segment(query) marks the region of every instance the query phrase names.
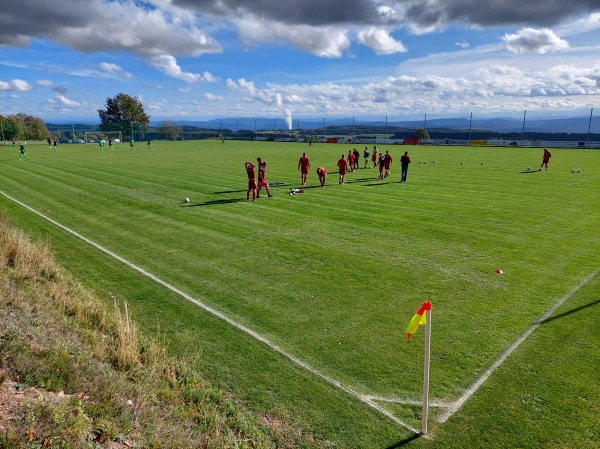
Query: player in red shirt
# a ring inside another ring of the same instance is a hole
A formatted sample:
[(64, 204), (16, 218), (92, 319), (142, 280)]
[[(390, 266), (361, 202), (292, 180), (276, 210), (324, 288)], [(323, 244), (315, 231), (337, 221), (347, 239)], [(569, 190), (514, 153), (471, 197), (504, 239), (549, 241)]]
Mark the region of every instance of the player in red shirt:
[(349, 149), (347, 161), (349, 169), (350, 172), (354, 172), (354, 155), (352, 151), (350, 150)]
[(261, 158), (257, 158), (258, 168), (259, 168), (258, 175), (257, 191), (256, 198), (260, 198), (260, 190), (265, 187), (269, 198), (274, 196), (270, 192), (269, 184), (266, 180), (266, 170), (267, 162), (262, 162)]
[(252, 191), (253, 201), (257, 200), (256, 199), (257, 189), (257, 184), (254, 164), (251, 162), (246, 162), (245, 165), (248, 177), (248, 183), (247, 200), (251, 199), (250, 198), (250, 191)]
[(389, 151), (386, 151), (384, 158), (384, 171), (385, 169), (384, 177), (388, 177), (390, 174), (389, 172), (392, 161), (392, 157), (389, 153)]
[[(379, 154), (377, 149), (375, 145), (374, 148), (372, 155), (372, 158), (373, 168), (375, 168), (378, 166), (379, 158)], [(365, 168), (368, 164), (368, 154), (367, 152), (365, 159)]]
[(321, 186), (325, 186), (326, 182), (327, 169), (320, 167), (318, 168), (317, 169), (317, 175), (318, 175)]
[(344, 154), (342, 154), (342, 156), (340, 160), (338, 160), (337, 165), (339, 169), (339, 182), (340, 184), (344, 184), (345, 180), (345, 175), (347, 171), (348, 167), (347, 161), (346, 160)]
[(545, 164), (546, 170), (547, 172), (548, 168), (548, 164), (550, 159), (552, 155), (551, 154), (548, 150), (546, 147), (544, 150), (543, 159), (542, 163), (539, 169), (540, 172)]
[(306, 153), (303, 153), (303, 156), (299, 159), (298, 168), (301, 172), (301, 179), (302, 185), (306, 185), (306, 180), (310, 167), (310, 163), (309, 159), (306, 155)]

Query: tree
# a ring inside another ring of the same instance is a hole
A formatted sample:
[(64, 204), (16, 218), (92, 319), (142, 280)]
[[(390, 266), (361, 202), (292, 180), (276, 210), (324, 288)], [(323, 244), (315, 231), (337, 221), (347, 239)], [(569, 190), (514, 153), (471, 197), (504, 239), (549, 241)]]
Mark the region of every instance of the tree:
[(421, 129), (416, 129), (413, 133), (413, 138), (416, 139), (430, 139), (430, 138), (429, 134), (425, 128), (419, 128)]
[(170, 120), (164, 120), (157, 128), (157, 132), (162, 135), (164, 139), (171, 140), (176, 140), (179, 135), (180, 131), (180, 127), (178, 127), (175, 123)]
[(129, 135), (133, 140), (133, 133), (137, 131), (142, 134), (147, 133), (150, 117), (145, 112), (142, 104), (138, 99), (123, 93), (119, 93), (113, 98), (107, 98), (106, 103), (106, 109), (99, 109), (98, 111), (101, 122), (100, 127), (102, 131), (121, 131), (124, 136)]
[(45, 124), (41, 118), (36, 117), (24, 114), (25, 113), (19, 113), (16, 117), (22, 124), (24, 139), (35, 140), (42, 140), (48, 138), (50, 134)]
[(2, 122), (2, 127), (5, 140), (11, 140), (13, 139), (18, 140), (24, 137), (22, 122), (18, 120), (15, 116), (1, 117), (0, 115), (0, 119)]

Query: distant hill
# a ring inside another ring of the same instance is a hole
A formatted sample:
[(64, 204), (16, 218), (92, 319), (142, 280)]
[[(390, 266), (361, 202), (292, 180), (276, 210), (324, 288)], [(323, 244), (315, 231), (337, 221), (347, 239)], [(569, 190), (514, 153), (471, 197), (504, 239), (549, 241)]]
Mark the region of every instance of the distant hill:
[[(347, 117), (343, 118), (301, 118), (292, 120), (292, 130), (320, 129), (334, 127), (348, 127), (353, 126), (382, 128), (388, 126), (391, 134), (395, 128), (412, 130), (425, 127), (429, 130), (437, 129), (452, 130), (485, 130), (497, 133), (521, 133), (523, 129), (523, 118), (501, 117), (474, 118), (470, 124), (468, 118), (444, 118), (424, 120), (396, 120), (392, 121), (361, 119)], [(256, 131), (270, 130), (281, 131), (288, 130), (288, 125), (283, 118), (270, 118), (260, 117), (252, 118), (245, 117), (241, 118), (226, 118), (207, 120), (171, 120), (177, 126), (187, 126), (205, 129), (239, 131), (245, 130)], [(587, 134), (589, 124), (589, 116), (537, 119), (525, 119), (525, 133), (570, 133)], [(64, 133), (94, 131), (98, 129), (98, 123), (46, 123), (48, 130), (54, 134), (58, 132)], [(600, 118), (594, 117), (590, 131), (595, 134), (600, 133)], [(162, 120), (155, 120), (150, 122), (150, 127), (161, 126)]]
[[(288, 126), (283, 118), (223, 118), (204, 121), (184, 120), (173, 120), (174, 123), (180, 126), (192, 126), (211, 129), (247, 130), (287, 130)], [(525, 120), (525, 132), (558, 133), (588, 133), (589, 117), (570, 117), (568, 118), (556, 118)], [(523, 128), (523, 119), (500, 117), (492, 117), (494, 118), (472, 119), (471, 128), (502, 133), (515, 132), (521, 132)], [(324, 119), (310, 118), (301, 118), (292, 120), (292, 129), (320, 129), (333, 126), (352, 126), (353, 118), (328, 118)], [(436, 128), (463, 130), (468, 130), (470, 126), (469, 119), (465, 118), (428, 119), (426, 125), (427, 129)], [(387, 122), (387, 126), (411, 129), (423, 128), (425, 124), (424, 120), (396, 120)], [(385, 120), (354, 119), (354, 125), (381, 127), (386, 125)], [(592, 132), (600, 133), (600, 118), (596, 118), (592, 124)], [(159, 126), (161, 121), (151, 122), (152, 127)]]

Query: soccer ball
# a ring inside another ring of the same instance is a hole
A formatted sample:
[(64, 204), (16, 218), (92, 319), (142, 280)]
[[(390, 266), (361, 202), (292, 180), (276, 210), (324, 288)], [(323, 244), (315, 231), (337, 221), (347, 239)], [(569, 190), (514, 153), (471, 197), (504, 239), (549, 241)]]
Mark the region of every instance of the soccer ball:
[(190, 201), (190, 199), (186, 197), (185, 199), (184, 197), (184, 203), (189, 203)]
[(528, 167), (527, 170), (530, 171), (531, 169), (531, 167)]
[(575, 169), (571, 169), (571, 173), (575, 173), (577, 171)]
[(484, 165), (486, 163), (482, 162), (481, 163), (480, 165)]
[(427, 161), (423, 161), (423, 164), (427, 164)]
[(464, 162), (459, 163), (462, 165), (464, 165)]
[(581, 172), (581, 169), (577, 169), (576, 172), (579, 173)]

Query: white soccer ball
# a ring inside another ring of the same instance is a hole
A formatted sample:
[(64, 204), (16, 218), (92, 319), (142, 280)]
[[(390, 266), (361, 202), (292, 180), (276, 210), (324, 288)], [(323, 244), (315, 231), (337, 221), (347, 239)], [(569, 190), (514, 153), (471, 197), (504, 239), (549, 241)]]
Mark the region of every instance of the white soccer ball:
[(190, 199), (186, 197), (185, 199), (184, 197), (184, 203), (189, 203), (190, 201)]
[(528, 167), (527, 170), (530, 171), (531, 169), (531, 167)]
[(459, 163), (462, 165), (464, 165), (464, 162)]
[(575, 173), (577, 171), (575, 169), (571, 169), (571, 173)]
[(480, 165), (485, 165), (484, 161), (483, 163), (482, 161)]
[(427, 164), (427, 161), (423, 161), (423, 164)]
[(577, 169), (577, 171), (575, 172), (580, 173), (581, 171), (581, 169)]

